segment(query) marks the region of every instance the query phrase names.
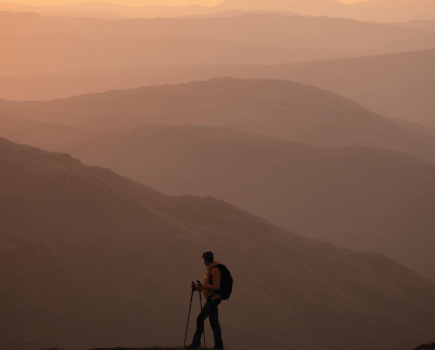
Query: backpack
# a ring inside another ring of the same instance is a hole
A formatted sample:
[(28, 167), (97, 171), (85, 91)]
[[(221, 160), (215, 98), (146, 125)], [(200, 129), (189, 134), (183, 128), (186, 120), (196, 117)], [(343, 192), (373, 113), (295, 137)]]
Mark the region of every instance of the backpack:
[(234, 282), (230, 272), (226, 266), (222, 264), (219, 264), (219, 265), (212, 268), (210, 272), (210, 278), (209, 282), (211, 286), (213, 284), (212, 279), (211, 271), (215, 268), (219, 268), (220, 273), (221, 273), (220, 285), (220, 289), (213, 294), (220, 294), (222, 300), (228, 300), (231, 294), (233, 285)]

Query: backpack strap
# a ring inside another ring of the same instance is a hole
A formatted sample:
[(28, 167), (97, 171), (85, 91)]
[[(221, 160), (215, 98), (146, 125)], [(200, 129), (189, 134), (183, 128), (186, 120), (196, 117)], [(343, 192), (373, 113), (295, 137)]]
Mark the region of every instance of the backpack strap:
[(213, 285), (212, 275), (212, 271), (214, 268), (218, 268), (218, 266), (213, 266), (210, 270), (209, 284), (212, 285)]
[[(213, 266), (210, 270), (209, 284), (212, 285), (213, 285), (212, 275), (212, 271), (214, 268), (218, 268), (218, 266)], [(214, 291), (207, 300), (210, 300), (211, 298), (212, 297), (220, 291), (218, 290), (219, 291)]]

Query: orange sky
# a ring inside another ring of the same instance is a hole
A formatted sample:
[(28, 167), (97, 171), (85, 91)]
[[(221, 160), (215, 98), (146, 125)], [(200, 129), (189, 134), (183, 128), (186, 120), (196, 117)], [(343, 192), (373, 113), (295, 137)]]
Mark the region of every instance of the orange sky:
[[(134, 6), (156, 5), (156, 4), (177, 6), (181, 6), (191, 4), (197, 4), (207, 6), (214, 6), (224, 1), (222, 0), (105, 0), (85, 0), (81, 1), (67, 0), (33, 0), (15, 1), (11, 0), (7, 1), (0, 1), (0, 3), (5, 2), (20, 4), (43, 6), (44, 5), (62, 5), (81, 2), (105, 2), (123, 5)], [(339, 0), (345, 3), (350, 3), (355, 2), (361, 0)]]

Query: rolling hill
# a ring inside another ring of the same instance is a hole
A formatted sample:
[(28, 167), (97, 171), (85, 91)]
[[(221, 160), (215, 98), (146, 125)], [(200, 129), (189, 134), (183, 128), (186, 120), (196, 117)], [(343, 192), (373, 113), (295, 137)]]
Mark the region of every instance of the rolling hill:
[(411, 28), (427, 30), (435, 31), (435, 20), (413, 20), (408, 22), (402, 23), (388, 23), (391, 25), (406, 27)]
[[(236, 130), (199, 126), (152, 126), (134, 129), (125, 133), (75, 138), (56, 133), (57, 138), (49, 136), (39, 142), (30, 137), (27, 142), (51, 149), (65, 151), (90, 164), (106, 167), (165, 193), (173, 195), (187, 195), (212, 196), (229, 202), (284, 228), (309, 237), (321, 239), (350, 249), (382, 253), (435, 281), (435, 259), (431, 251), (435, 244), (433, 211), (435, 207), (435, 168), (405, 154), (381, 149), (356, 147), (341, 149), (320, 148), (296, 143), (290, 143)], [(21, 141), (27, 136), (21, 132)]]
[[(73, 98), (39, 102), (16, 102), (0, 100), (0, 109), (3, 115), (27, 120), (68, 125), (101, 131), (113, 131), (128, 130), (137, 126), (160, 123), (181, 125), (188, 124), (218, 126), (244, 130), (290, 141), (306, 143), (319, 146), (336, 147), (358, 146), (379, 147), (405, 152), (435, 164), (435, 138), (430, 134), (407, 127), (364, 109), (352, 101), (332, 93), (310, 86), (287, 81), (223, 78), (202, 82), (194, 82), (186, 84), (156, 86), (122, 91), (112, 91), (104, 93), (78, 96)], [(13, 138), (17, 141), (24, 142), (26, 140)]]
[(130, 36), (141, 39), (153, 39), (175, 37), (185, 37), (199, 39), (230, 40), (240, 41), (289, 49), (323, 49), (337, 50), (337, 58), (346, 50), (354, 50), (357, 55), (377, 54), (409, 51), (435, 48), (435, 32), (410, 28), (397, 27), (383, 24), (361, 22), (342, 18), (292, 16), (261, 14), (251, 14), (235, 17), (203, 18), (194, 19), (188, 18), (127, 19), (117, 21), (86, 18), (45, 17), (38, 14), (26, 13), (14, 14), (0, 11), (0, 33), (5, 35), (18, 34), (51, 34), (64, 33), (73, 34), (85, 39), (93, 40), (108, 38), (116, 36)]
[(178, 17), (183, 18), (204, 18), (227, 17), (235, 17), (244, 15), (255, 14), (281, 15), (292, 16), (300, 16), (300, 15), (294, 12), (284, 11), (267, 11), (263, 10), (257, 11), (230, 10), (225, 10), (227, 11), (223, 11), (203, 14), (187, 15), (182, 15)]
[(248, 67), (239, 77), (277, 78), (295, 81), (311, 85), (334, 92), (354, 100), (366, 108), (374, 112), (385, 116), (405, 119), (409, 121), (421, 123), (428, 126), (435, 127), (435, 106), (432, 102), (435, 91), (435, 71), (432, 67), (435, 60), (435, 50), (424, 50), (413, 52), (375, 56), (343, 59), (315, 62), (306, 62), (259, 69), (250, 71)]
[(292, 347), (299, 349), (406, 349), (431, 340), (435, 323), (435, 286), (417, 274), (380, 255), (354, 252), (325, 243), (300, 237), (221, 201), (211, 198), (166, 196), (105, 169), (87, 166), (65, 154), (48, 152), (0, 139), (0, 260), (3, 267), (0, 271), (1, 312), (0, 321), (3, 332), (0, 342), (2, 348), (17, 350), (57, 346), (75, 350), (86, 348), (123, 346), (128, 347), (177, 345), (182, 342), (192, 279), (200, 278), (204, 269), (199, 253), (206, 249), (213, 249), (217, 258), (231, 267), (236, 283), (231, 301), (219, 308), (225, 343), (235, 347)]
[(278, 64), (370, 55), (435, 48), (435, 32), (373, 23), (366, 23), (345, 19), (321, 17), (309, 17), (254, 13), (233, 17), (201, 18), (141, 19), (107, 20), (91, 18), (49, 17), (33, 13), (17, 13), (0, 12), (0, 46), (5, 49), (0, 61), (0, 76), (18, 76), (56, 72), (61, 70), (153, 65), (234, 63), (232, 64)]
[(103, 12), (125, 17), (134, 18), (176, 17), (181, 15), (196, 14), (202, 14), (214, 11), (208, 7), (195, 5), (187, 6), (171, 6), (153, 5), (149, 4), (144, 6), (125, 6), (117, 4), (100, 2), (82, 2), (65, 5), (51, 6), (35, 6), (2, 2), (0, 5), (0, 11), (7, 11), (13, 13), (38, 13), (42, 15), (46, 15), (55, 12), (60, 12), (72, 14), (77, 13), (87, 13), (90, 18)]
[(14, 77), (0, 77), (0, 96), (5, 99), (18, 100), (44, 100), (70, 97), (81, 94), (102, 92), (114, 89), (127, 89), (154, 85), (186, 83), (198, 80), (204, 81), (213, 78), (228, 77), (290, 80), (315, 86), (350, 98), (369, 110), (391, 118), (398, 118), (435, 127), (435, 106), (433, 102), (435, 74), (433, 67), (435, 59), (435, 50), (424, 50), (414, 52), (375, 56), (269, 66), (257, 65), (185, 65), (112, 68), (67, 71), (54, 74)]
[(60, 6), (33, 6), (4, 3), (0, 3), (0, 10), (15, 12), (34, 12), (41, 13), (57, 11), (70, 12), (86, 12), (91, 13), (108, 12), (132, 18), (176, 17), (186, 15), (210, 15), (224, 11), (238, 10), (249, 11), (255, 10), (260, 11), (283, 11), (296, 12), (304, 15), (348, 18), (371, 22), (385, 22), (418, 20), (422, 18), (428, 18), (435, 19), (435, 6), (431, 1), (423, 0), (375, 0), (358, 2), (346, 5), (339, 1), (329, 0), (307, 0), (303, 1), (291, 0), (271, 0), (267, 1), (261, 0), (226, 0), (216, 6), (207, 7), (194, 5), (186, 6), (160, 6), (152, 5), (152, 2), (142, 3), (147, 6), (132, 7), (100, 2), (89, 2), (72, 4)]
[(424, 0), (381, 0), (361, 1), (346, 5), (338, 1), (330, 0), (307, 0), (303, 1), (291, 0), (273, 0), (269, 1), (259, 0), (226, 0), (214, 8), (221, 10), (227, 9), (256, 10), (280, 10), (293, 11), (302, 14), (309, 15), (335, 17), (350, 18), (365, 21), (376, 22), (399, 21), (406, 21), (427, 18), (435, 19), (435, 5), (433, 2)]
[(106, 11), (96, 12), (87, 12), (61, 11), (49, 11), (45, 12), (39, 13), (44, 16), (59, 17), (66, 17), (85, 18), (87, 17), (92, 18), (108, 20), (117, 20), (124, 19), (127, 17), (118, 14), (112, 13)]
[(225, 0), (214, 8), (219, 10), (228, 9), (236, 9), (250, 11), (257, 10), (292, 11), (307, 15), (317, 15), (322, 16), (329, 12), (344, 10), (348, 7), (340, 1), (332, 0), (307, 0), (303, 2), (295, 0), (289, 0), (285, 1), (281, 0), (273, 0), (269, 1), (259, 0)]
[(145, 65), (202, 64), (237, 63), (258, 63), (273, 64), (303, 61), (318, 57), (334, 57), (335, 53), (330, 50), (292, 50), (263, 45), (227, 40), (181, 38), (138, 39), (126, 36), (120, 36), (95, 40), (86, 40), (71, 34), (47, 34), (43, 35), (0, 35), (0, 47), (8, 47), (1, 59), (0, 76), (17, 76), (49, 73), (75, 69), (97, 69), (115, 67), (132, 67)]

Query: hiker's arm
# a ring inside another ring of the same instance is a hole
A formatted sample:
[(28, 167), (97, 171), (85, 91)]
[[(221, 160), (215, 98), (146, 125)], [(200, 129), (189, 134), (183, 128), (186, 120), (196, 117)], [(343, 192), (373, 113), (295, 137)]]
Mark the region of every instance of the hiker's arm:
[(220, 288), (220, 282), (221, 274), (218, 268), (214, 268), (211, 272), (212, 276), (213, 285), (207, 284), (209, 283), (205, 284), (202, 285), (202, 289), (213, 290), (219, 290)]

